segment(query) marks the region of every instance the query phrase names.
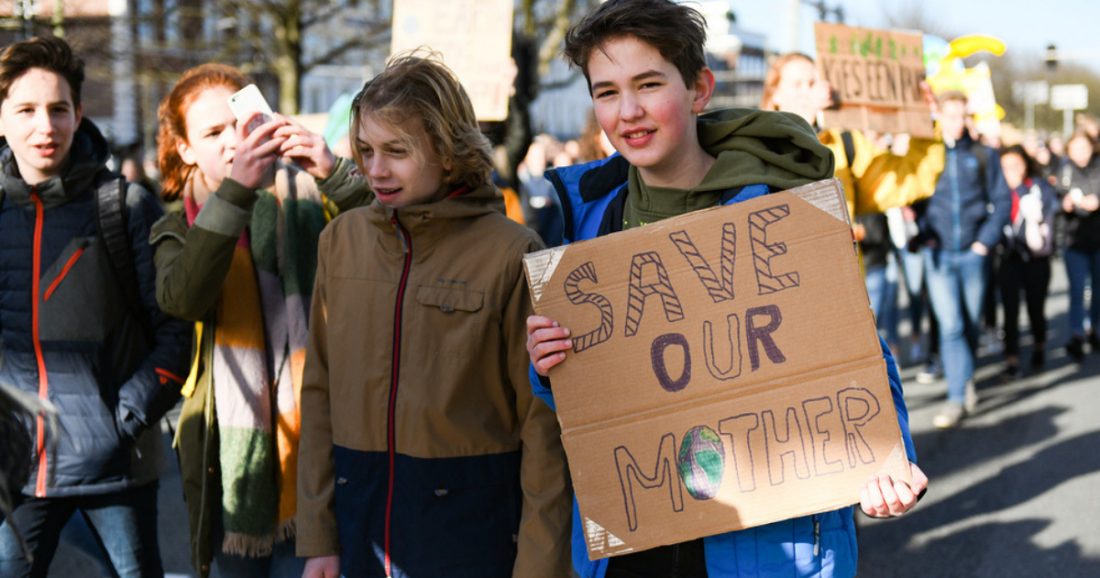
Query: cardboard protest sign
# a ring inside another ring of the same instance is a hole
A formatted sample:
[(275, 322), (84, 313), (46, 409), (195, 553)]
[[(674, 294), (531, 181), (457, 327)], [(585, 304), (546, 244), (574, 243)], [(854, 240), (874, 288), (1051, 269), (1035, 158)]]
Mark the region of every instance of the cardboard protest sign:
[(931, 113), (921, 93), (920, 84), (925, 75), (921, 33), (861, 28), (817, 22), (815, 28), (818, 67), (822, 77), (827, 80), (836, 92), (840, 108), (824, 112), (826, 126), (854, 130), (872, 130), (885, 133), (905, 133), (924, 138), (934, 137)]
[(457, 76), (470, 96), (478, 121), (501, 121), (507, 117), (507, 106), (516, 69), (511, 61), (511, 44), (513, 25), (513, 0), (449, 0), (442, 2), (435, 0), (395, 0), (391, 46), (391, 55), (419, 48), (426, 47), (440, 53), (443, 61)]
[(592, 559), (609, 557), (858, 503), (860, 491), (870, 477), (883, 472), (909, 480), (907, 461), (866, 290), (855, 256), (844, 198), (836, 179), (728, 206), (705, 210), (600, 238), (530, 254), (524, 259), (536, 311), (571, 329), (574, 347), (550, 375), (567, 456)]

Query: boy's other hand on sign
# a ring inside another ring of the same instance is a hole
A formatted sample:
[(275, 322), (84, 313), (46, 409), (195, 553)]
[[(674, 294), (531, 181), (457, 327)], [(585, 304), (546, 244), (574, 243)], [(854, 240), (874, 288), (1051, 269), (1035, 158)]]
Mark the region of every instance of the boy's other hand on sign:
[(870, 517), (881, 518), (901, 515), (908, 511), (915, 505), (926, 489), (928, 484), (928, 478), (916, 464), (910, 464), (912, 483), (907, 483), (903, 480), (894, 480), (890, 475), (881, 475), (872, 477), (861, 492), (861, 498), (860, 502), (862, 511)]
[(571, 332), (566, 328), (562, 327), (555, 321), (544, 316), (532, 315), (527, 318), (527, 350), (532, 364), (538, 374), (542, 376), (548, 376), (550, 369), (564, 360), (566, 356), (566, 351), (572, 347), (572, 341), (569, 337)]

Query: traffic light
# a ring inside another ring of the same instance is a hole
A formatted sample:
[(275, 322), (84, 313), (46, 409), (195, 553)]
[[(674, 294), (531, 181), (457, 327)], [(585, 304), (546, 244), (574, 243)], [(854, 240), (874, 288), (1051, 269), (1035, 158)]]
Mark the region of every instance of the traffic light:
[(1058, 62), (1058, 52), (1055, 44), (1048, 44), (1045, 55), (1045, 62), (1048, 69), (1053, 71), (1057, 68)]

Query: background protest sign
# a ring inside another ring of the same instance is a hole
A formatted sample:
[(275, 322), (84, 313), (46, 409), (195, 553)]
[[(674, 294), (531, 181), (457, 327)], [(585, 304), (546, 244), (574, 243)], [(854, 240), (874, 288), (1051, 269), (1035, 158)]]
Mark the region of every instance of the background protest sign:
[(822, 77), (827, 80), (836, 92), (840, 108), (824, 112), (826, 126), (852, 130), (872, 130), (883, 133), (905, 133), (924, 138), (933, 138), (931, 113), (921, 93), (920, 83), (925, 77), (922, 37), (919, 33), (851, 27), (835, 24), (816, 22), (815, 29), (818, 67)]
[(507, 106), (515, 73), (515, 68), (511, 61), (511, 44), (513, 24), (513, 0), (449, 0), (442, 2), (435, 0), (395, 0), (394, 4), (391, 55), (423, 47), (439, 52), (444, 63), (455, 72), (471, 99), (478, 121), (501, 121), (507, 117)]
[(1004, 115), (1004, 111), (997, 103), (990, 69), (987, 63), (983, 62), (969, 69), (964, 77), (964, 91), (968, 100), (968, 111), (973, 114), (977, 129), (982, 135), (991, 136), (1001, 136), (1001, 130), (1000, 120)]
[(858, 502), (860, 490), (871, 476), (886, 472), (908, 481), (908, 468), (878, 338), (853, 246), (843, 195), (835, 179), (733, 205), (701, 211), (597, 239), (530, 254), (524, 259), (536, 311), (571, 329), (575, 347), (550, 374), (567, 456), (592, 559), (602, 558), (836, 508)]

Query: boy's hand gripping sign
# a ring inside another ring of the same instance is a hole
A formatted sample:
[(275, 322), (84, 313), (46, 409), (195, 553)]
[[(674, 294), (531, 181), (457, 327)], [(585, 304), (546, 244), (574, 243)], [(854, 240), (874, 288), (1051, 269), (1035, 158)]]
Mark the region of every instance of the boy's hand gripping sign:
[(569, 464), (593, 560), (833, 509), (858, 502), (860, 491), (871, 476), (884, 473), (909, 481), (909, 470), (875, 325), (854, 250), (843, 197), (837, 181), (829, 180), (733, 205), (701, 211), (597, 239), (530, 254), (524, 259), (536, 310), (572, 330), (573, 348), (550, 375)]

